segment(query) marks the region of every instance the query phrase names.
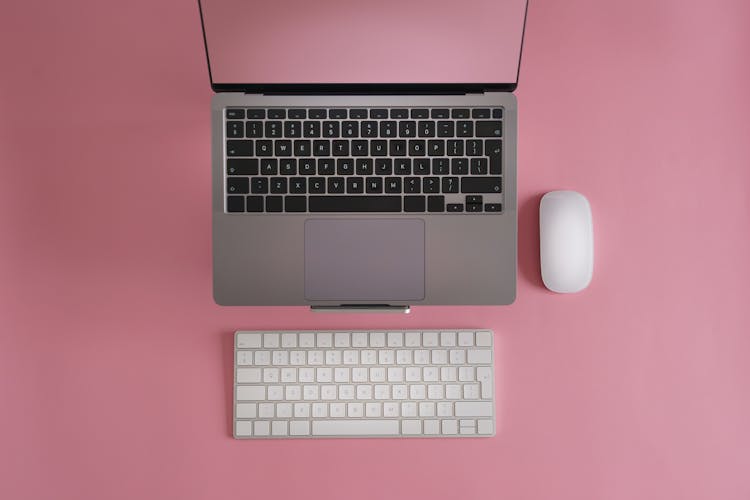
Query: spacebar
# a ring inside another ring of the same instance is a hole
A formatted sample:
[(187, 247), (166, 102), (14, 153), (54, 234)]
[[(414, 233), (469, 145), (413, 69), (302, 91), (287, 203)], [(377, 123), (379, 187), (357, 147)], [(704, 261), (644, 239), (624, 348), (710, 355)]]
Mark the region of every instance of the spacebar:
[(368, 196), (309, 196), (309, 212), (401, 212), (401, 196)]
[(399, 420), (322, 420), (312, 422), (312, 434), (322, 436), (356, 436), (360, 435), (364, 436), (373, 435), (399, 435)]

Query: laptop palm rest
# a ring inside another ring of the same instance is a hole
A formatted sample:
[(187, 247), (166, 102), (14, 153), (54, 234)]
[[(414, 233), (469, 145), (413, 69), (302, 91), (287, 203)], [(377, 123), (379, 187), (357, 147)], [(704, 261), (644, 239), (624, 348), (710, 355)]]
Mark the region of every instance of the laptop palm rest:
[(305, 280), (305, 299), (310, 300), (338, 301), (345, 303), (352, 301), (366, 301), (376, 303), (387, 303), (397, 301), (423, 300), (425, 296), (425, 248), (424, 221), (419, 219), (310, 219), (305, 222), (304, 258)]

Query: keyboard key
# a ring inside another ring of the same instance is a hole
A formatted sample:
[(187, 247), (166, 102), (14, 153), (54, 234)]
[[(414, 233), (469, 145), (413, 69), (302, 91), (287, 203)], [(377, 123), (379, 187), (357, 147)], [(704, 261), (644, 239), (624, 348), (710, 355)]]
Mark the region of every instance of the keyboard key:
[(308, 112), (308, 117), (311, 119), (318, 119), (318, 120), (327, 118), (327, 111), (324, 109), (309, 109)]
[(304, 137), (315, 138), (320, 137), (321, 131), (321, 123), (318, 121), (305, 121), (303, 125), (303, 133)]
[(292, 152), (292, 142), (287, 140), (277, 140), (273, 142), (275, 147), (274, 151), (276, 156), (291, 156)]
[(249, 140), (227, 140), (226, 144), (226, 148), (227, 156), (253, 156), (253, 142)]
[(226, 108), (226, 118), (229, 120), (241, 120), (245, 118), (245, 110), (240, 108)]
[(281, 212), (283, 203), (283, 197), (279, 196), (268, 196), (265, 198), (266, 206), (266, 212)]
[[(340, 177), (332, 177), (328, 179), (328, 194), (343, 194), (345, 191), (345, 180)], [(310, 211), (313, 211), (312, 207)]]
[(392, 156), (402, 156), (406, 155), (406, 141), (402, 140), (389, 140), (389, 154)]
[(246, 196), (246, 208), (247, 212), (263, 212), (263, 197), (259, 196)]
[(269, 120), (270, 119), (285, 119), (286, 117), (286, 110), (284, 109), (269, 109), (267, 112)]
[(426, 194), (435, 193), (440, 193), (440, 179), (436, 177), (424, 177), (422, 184), (422, 192)]
[(476, 137), (502, 137), (502, 121), (476, 121)]
[(244, 136), (244, 121), (226, 121), (226, 136), (229, 138), (240, 138)]
[(260, 162), (260, 173), (263, 175), (278, 175), (278, 159), (262, 159)]
[(318, 177), (314, 177), (309, 179), (309, 192), (312, 194), (321, 194), (325, 193), (325, 189), (326, 183), (324, 178)]
[(449, 110), (444, 108), (437, 108), (431, 110), (431, 118), (436, 119), (440, 118), (441, 119), (445, 118), (449, 118)]
[(351, 177), (346, 180), (347, 189), (346, 187), (346, 192), (350, 194), (358, 194), (364, 192), (364, 181), (362, 177)]
[(346, 109), (339, 108), (335, 108), (333, 109), (329, 109), (328, 112), (328, 117), (331, 119), (346, 119), (348, 114)]
[(469, 171), (468, 170), (468, 160), (465, 158), (455, 158), (451, 160), (451, 174), (455, 176), (456, 175), (468, 175)]
[(459, 401), (455, 403), (455, 416), (462, 417), (491, 417), (493, 412), (492, 403), (490, 402), (474, 401), (466, 402), (468, 401)]
[(380, 137), (389, 138), (396, 137), (397, 130), (396, 129), (396, 121), (381, 121), (379, 129), (380, 133)]
[(452, 109), (451, 112), (451, 117), (455, 119), (458, 118), (468, 118), (470, 117), (470, 113), (469, 109), (465, 109), (461, 108), (462, 109)]
[(464, 210), (463, 204), (448, 204), (447, 207), (447, 212), (457, 213), (458, 212), (463, 212)]
[(502, 210), (502, 204), (498, 203), (488, 203), (484, 205), (484, 207), (486, 212), (501, 212)]
[(427, 142), (427, 152), (429, 156), (443, 156), (445, 153), (445, 142), (442, 140), (431, 140)]
[(367, 110), (365, 109), (350, 109), (349, 112), (349, 118), (354, 119), (363, 119), (367, 118)]
[(282, 121), (266, 121), (264, 129), (265, 129), (265, 137), (270, 138), (280, 138), (282, 135)]
[(315, 164), (315, 160), (311, 159), (299, 159), (299, 175), (314, 175), (316, 172)]
[(470, 169), (471, 175), (488, 175), (488, 164), (486, 158), (472, 158), (470, 161)]
[(307, 115), (306, 110), (302, 108), (303, 109), (289, 109), (288, 112), (288, 118), (291, 119), (305, 119)]
[(289, 192), (293, 194), (305, 194), (307, 190), (307, 178), (296, 177), (289, 180)]
[(375, 194), (383, 192), (383, 182), (381, 177), (371, 177), (366, 179), (365, 184), (365, 189), (368, 194)]
[(285, 212), (306, 212), (306, 196), (284, 196)]
[(388, 116), (388, 110), (386, 109), (375, 108), (369, 110), (369, 117), (372, 119), (386, 119)]
[(244, 177), (233, 177), (227, 179), (227, 193), (232, 194), (245, 194), (249, 193), (249, 179)]
[(386, 193), (401, 193), (402, 186), (400, 177), (389, 177), (385, 179), (384, 188)]
[(342, 137), (351, 138), (355, 138), (359, 136), (359, 126), (358, 122), (354, 121), (344, 121), (342, 124), (342, 130), (341, 128)]
[(410, 117), (413, 119), (420, 119), (427, 118), (429, 117), (429, 113), (428, 109), (420, 108), (412, 108), (410, 111)]
[(392, 159), (384, 159), (380, 158), (375, 160), (375, 173), (378, 175), (392, 175)]
[(414, 160), (414, 167), (413, 171), (414, 175), (418, 175), (421, 176), (430, 174), (430, 160), (425, 158), (418, 158)]
[(492, 175), (500, 175), (502, 172), (502, 140), (487, 140), (485, 143), (485, 151), (489, 159), (489, 173)]
[(473, 135), (474, 127), (473, 122), (469, 121), (457, 121), (456, 124), (456, 136), (461, 137), (469, 137)]
[(241, 159), (233, 158), (227, 160), (227, 175), (242, 175), (247, 176), (258, 175), (258, 159)]
[(312, 154), (311, 146), (311, 142), (308, 140), (294, 140), (294, 155), (298, 157), (306, 157)]
[(453, 137), (455, 132), (454, 122), (450, 121), (438, 121), (437, 124), (437, 137)]
[(253, 177), (250, 184), (250, 189), (251, 193), (256, 194), (264, 194), (268, 192), (268, 179), (263, 177)]
[(227, 196), (227, 212), (233, 213), (240, 212), (245, 212), (245, 196)]
[(416, 121), (400, 121), (398, 125), (399, 131), (399, 137), (405, 138), (414, 137), (416, 136)]
[(250, 138), (259, 138), (263, 137), (263, 122), (257, 121), (248, 121), (245, 125), (245, 137)]
[(405, 158), (397, 158), (394, 162), (394, 171), (395, 175), (411, 175), (412, 170), (411, 165), (411, 159)]
[(477, 119), (491, 118), (490, 117), (490, 110), (485, 108), (476, 108), (472, 109), (472, 118)]
[(250, 119), (265, 119), (266, 116), (265, 109), (250, 108), (246, 110), (247, 118)]
[(332, 143), (332, 152), (333, 156), (349, 156), (349, 141), (345, 140), (333, 140)]
[(404, 196), (404, 212), (425, 212), (425, 196)]
[(296, 138), (301, 137), (301, 130), (302, 124), (298, 121), (285, 121), (284, 124), (284, 137), (291, 138)]
[(412, 177), (404, 179), (403, 188), (404, 193), (408, 193), (413, 194), (421, 192), (421, 183), (419, 178)]
[(370, 143), (370, 154), (373, 156), (387, 156), (387, 141), (383, 140), (372, 140)]
[(492, 109), (492, 118), (495, 119), (502, 119), (503, 117), (503, 109), (499, 108), (494, 108), (496, 109)]
[(323, 137), (330, 138), (338, 138), (340, 135), (340, 123), (335, 121), (325, 121), (322, 125), (322, 133)]
[(418, 124), (418, 137), (435, 137), (435, 121), (419, 121)]
[(442, 177), (442, 193), (459, 193), (459, 177)]
[(427, 200), (428, 212), (444, 212), (445, 208), (444, 196), (428, 196)]
[(339, 196), (309, 196), (309, 212), (401, 212), (401, 198), (398, 196), (369, 196), (361, 197)]
[(483, 145), (481, 140), (471, 139), (465, 142), (466, 152), (467, 156), (482, 156), (483, 152)]
[(270, 192), (273, 194), (286, 194), (287, 190), (287, 180), (288, 179), (284, 178), (275, 177), (270, 179)]
[(465, 177), (461, 179), (461, 193), (502, 193), (502, 177)]
[(411, 156), (424, 156), (425, 154), (426, 144), (424, 140), (411, 140), (408, 142), (409, 154)]
[(327, 176), (335, 175), (335, 164), (333, 159), (318, 159), (318, 175), (322, 175)]
[(373, 121), (362, 121), (360, 127), (361, 137), (366, 138), (372, 138), (377, 137), (378, 133), (378, 127), (377, 122)]
[(356, 175), (373, 175), (373, 160), (368, 158), (369, 159), (357, 159), (355, 163)]
[(330, 147), (330, 141), (324, 140), (314, 140), (313, 143), (313, 152), (314, 156), (330, 156), (331, 152)]
[(351, 152), (352, 156), (366, 156), (369, 154), (368, 141), (364, 140), (352, 140), (351, 143)]
[(449, 160), (446, 158), (436, 158), (432, 160), (432, 175), (445, 175), (449, 174)]
[(446, 144), (446, 149), (448, 156), (463, 156), (464, 152), (464, 147), (463, 140), (448, 140)]
[(402, 108), (395, 108), (390, 110), (390, 118), (395, 119), (403, 119), (408, 118), (408, 109)]
[(319, 436), (356, 436), (361, 435), (365, 436), (370, 435), (399, 435), (399, 429), (400, 425), (398, 420), (361, 420), (320, 420), (312, 422), (312, 434)]

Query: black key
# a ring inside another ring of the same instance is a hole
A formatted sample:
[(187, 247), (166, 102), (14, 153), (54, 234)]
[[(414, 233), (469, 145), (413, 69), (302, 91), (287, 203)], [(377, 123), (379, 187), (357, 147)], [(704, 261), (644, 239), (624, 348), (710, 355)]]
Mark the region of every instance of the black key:
[(309, 189), (310, 193), (321, 194), (325, 193), (325, 187), (326, 185), (325, 178), (319, 177), (313, 177), (309, 179)]
[(388, 110), (386, 109), (370, 109), (369, 112), (369, 117), (372, 119), (386, 119), (388, 116)]
[(358, 122), (354, 121), (344, 121), (342, 124), (342, 137), (350, 138), (354, 138), (358, 137), (359, 127)]
[(414, 177), (408, 177), (404, 179), (403, 189), (404, 193), (420, 193), (421, 189), (421, 185), (420, 178)]
[(375, 160), (375, 173), (379, 175), (392, 175), (392, 159), (384, 159), (380, 158)]
[(455, 119), (458, 118), (469, 118), (470, 114), (469, 109), (465, 109), (461, 108), (462, 109), (452, 109), (451, 112), (451, 117)]
[(502, 137), (502, 121), (476, 121), (476, 137)]
[(327, 113), (325, 109), (309, 109), (308, 112), (308, 117), (311, 119), (323, 119), (327, 118)]
[(280, 159), (280, 175), (297, 175), (297, 159)]
[(442, 177), (442, 193), (459, 193), (459, 177)]
[(306, 194), (307, 179), (300, 177), (295, 177), (290, 179), (289, 180), (289, 192), (293, 194)]
[(448, 140), (446, 146), (448, 156), (462, 156), (464, 153), (464, 149), (463, 140)]
[(427, 109), (421, 108), (412, 108), (410, 111), (410, 115), (412, 119), (421, 119), (428, 118), (429, 116), (429, 112)]
[(351, 177), (346, 179), (347, 189), (347, 193), (354, 194), (364, 193), (364, 179), (361, 177)]
[(429, 140), (427, 143), (427, 151), (429, 156), (441, 156), (445, 155), (445, 141), (441, 140)]
[(498, 140), (485, 140), (485, 151), (489, 159), (489, 173), (492, 175), (500, 175), (502, 172), (502, 141)]
[(354, 175), (354, 159), (338, 159), (337, 162), (337, 175)]
[(316, 172), (315, 163), (315, 159), (299, 159), (299, 175), (314, 175)]
[(472, 109), (472, 118), (477, 119), (486, 119), (490, 118), (490, 110), (486, 108), (476, 108)]
[(399, 121), (399, 137), (416, 137), (416, 121)]
[(368, 141), (364, 140), (352, 140), (351, 143), (351, 152), (352, 156), (365, 156), (369, 155), (368, 145)]
[(323, 137), (332, 138), (336, 138), (340, 136), (340, 126), (339, 122), (333, 121), (324, 121), (323, 124), (322, 131)]
[(292, 141), (286, 140), (275, 140), (275, 156), (292, 156)]
[(332, 152), (333, 156), (349, 156), (349, 141), (345, 140), (333, 140), (332, 143)]
[(258, 175), (258, 159), (241, 159), (233, 158), (227, 160), (227, 175), (241, 175), (245, 176)]
[(424, 177), (422, 185), (422, 192), (426, 194), (431, 193), (440, 193), (440, 179), (437, 177)]
[(397, 121), (380, 121), (380, 137), (391, 138), (396, 136), (396, 127)]
[(262, 177), (254, 177), (251, 181), (250, 187), (251, 189), (251, 193), (256, 194), (263, 194), (268, 193), (268, 178)]
[(368, 158), (366, 159), (356, 159), (356, 175), (373, 175), (373, 160)]
[(382, 193), (383, 189), (383, 178), (379, 177), (370, 177), (365, 181), (366, 187), (366, 192), (371, 194), (374, 193)]
[(414, 159), (414, 168), (413, 173), (420, 176), (429, 175), (430, 173), (430, 160), (425, 158), (420, 158), (418, 159)]
[(437, 137), (454, 137), (454, 122), (450, 121), (439, 121), (437, 124)]
[(285, 121), (284, 124), (284, 137), (291, 138), (296, 138), (301, 137), (301, 126), (302, 126), (300, 121)]
[(461, 179), (461, 193), (502, 193), (502, 177), (465, 177)]
[(442, 119), (449, 118), (449, 110), (444, 108), (438, 108), (436, 109), (432, 109), (431, 112), (431, 118), (436, 119)]
[(463, 212), (463, 205), (461, 204), (448, 204), (447, 207), (447, 211), (450, 212)]
[(308, 140), (294, 140), (294, 155), (300, 157), (305, 157), (311, 155), (311, 142)]
[(498, 203), (488, 203), (484, 205), (484, 207), (486, 212), (500, 212), (502, 209), (502, 204)]
[(466, 195), (465, 200), (466, 204), (482, 204), (483, 200), (483, 199), (482, 195)]
[(266, 206), (266, 212), (282, 212), (283, 197), (279, 196), (268, 196), (265, 198)]
[(309, 196), (309, 212), (401, 212), (401, 196)]
[(482, 204), (466, 204), (466, 211), (469, 212), (481, 212), (483, 208)]
[(394, 171), (396, 175), (411, 175), (411, 159), (404, 158), (402, 159), (395, 159), (394, 166)]
[(226, 148), (227, 156), (253, 156), (253, 142), (248, 140), (227, 140), (226, 144)]
[(307, 115), (305, 109), (289, 109), (288, 112), (288, 118), (291, 119), (305, 119)]
[(273, 152), (273, 145), (272, 141), (268, 140), (258, 140), (255, 145), (256, 147), (256, 156), (272, 156)]
[(418, 133), (419, 137), (435, 137), (435, 126), (436, 126), (434, 121), (419, 121), (418, 124)]
[(287, 194), (287, 179), (280, 177), (274, 177), (270, 179), (270, 192), (273, 194)]
[(247, 196), (246, 198), (247, 212), (263, 212), (264, 201), (263, 197), (259, 196)]
[(327, 182), (328, 186), (328, 193), (336, 194), (340, 193), (344, 193), (345, 187), (345, 179), (340, 177), (330, 177)]
[(425, 196), (404, 196), (404, 212), (425, 212)]
[(502, 119), (503, 117), (503, 110), (500, 108), (494, 108), (496, 109), (492, 109), (492, 118), (495, 119)]
[(286, 110), (284, 109), (269, 109), (267, 113), (269, 119), (273, 119), (278, 120), (287, 118), (286, 117)]
[(390, 118), (395, 119), (403, 119), (408, 118), (408, 110), (403, 108), (395, 108), (390, 110)]
[(226, 137), (231, 138), (242, 138), (244, 135), (244, 126), (245, 122), (241, 121), (226, 121)]
[(486, 158), (472, 158), (470, 161), (470, 169), (471, 175), (488, 175), (488, 163)]
[(303, 125), (303, 133), (304, 137), (308, 137), (315, 138), (320, 137), (320, 122), (316, 121), (305, 121)]
[(227, 196), (227, 212), (233, 213), (240, 212), (245, 212), (245, 196)]
[(473, 135), (473, 122), (469, 121), (457, 121), (456, 124), (456, 137), (469, 137)]
[(445, 211), (445, 207), (444, 196), (438, 195), (433, 196), (427, 196), (427, 206), (428, 212), (441, 212)]
[(263, 109), (251, 108), (246, 110), (247, 118), (250, 119), (265, 119), (266, 115), (265, 110)]
[(288, 196), (284, 198), (285, 212), (306, 212), (306, 196)]
[(361, 130), (361, 137), (366, 138), (370, 138), (377, 137), (378, 133), (377, 122), (373, 121), (363, 121), (360, 128)]
[(372, 140), (370, 143), (370, 156), (387, 156), (387, 140)]
[(389, 140), (389, 154), (392, 156), (404, 156), (406, 153), (406, 140)]
[(319, 159), (318, 162), (318, 175), (331, 176), (335, 174), (335, 165), (333, 159)]
[(263, 122), (257, 121), (247, 121), (245, 128), (245, 136), (249, 138), (259, 138), (263, 137)]
[(424, 156), (425, 154), (426, 145), (424, 140), (410, 140), (408, 144), (409, 148), (409, 156)]
[(346, 119), (348, 114), (346, 109), (338, 108), (333, 108), (335, 109), (330, 109), (328, 110), (328, 114), (330, 119)]
[[(241, 108), (226, 108), (226, 119), (231, 120), (241, 120), (245, 118), (245, 110)], [(243, 210), (244, 212), (244, 207)]]
[(313, 143), (313, 154), (316, 156), (330, 156), (330, 141), (326, 140), (314, 140)]
[(349, 118), (352, 119), (363, 119), (367, 118), (367, 110), (365, 109), (350, 109), (349, 112)]
[(265, 121), (265, 137), (270, 138), (280, 138), (282, 135), (282, 121)]
[(263, 175), (278, 175), (278, 159), (262, 159), (260, 162), (260, 173)]
[(470, 156), (480, 156), (483, 154), (482, 147), (482, 140), (471, 139), (466, 141), (466, 154)]
[(449, 175), (449, 160), (446, 158), (436, 158), (432, 160), (432, 175)]
[(401, 193), (402, 184), (400, 177), (389, 177), (385, 179), (384, 185), (386, 193)]
[(451, 160), (451, 171), (452, 175), (468, 175), (468, 160), (465, 158), (455, 158)]

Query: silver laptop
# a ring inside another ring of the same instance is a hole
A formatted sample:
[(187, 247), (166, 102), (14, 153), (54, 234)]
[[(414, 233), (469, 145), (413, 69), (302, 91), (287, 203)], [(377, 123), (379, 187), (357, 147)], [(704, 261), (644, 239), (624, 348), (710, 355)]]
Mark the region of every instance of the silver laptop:
[(517, 110), (515, 97), (526, 12), (526, 0), (443, 0), (369, 3), (296, 0), (263, 3), (222, 0), (201, 0), (199, 4), (212, 88), (213, 284), (215, 302), (221, 305), (308, 305), (314, 308), (408, 310), (409, 305), (504, 305), (515, 300), (517, 236), (516, 165)]

